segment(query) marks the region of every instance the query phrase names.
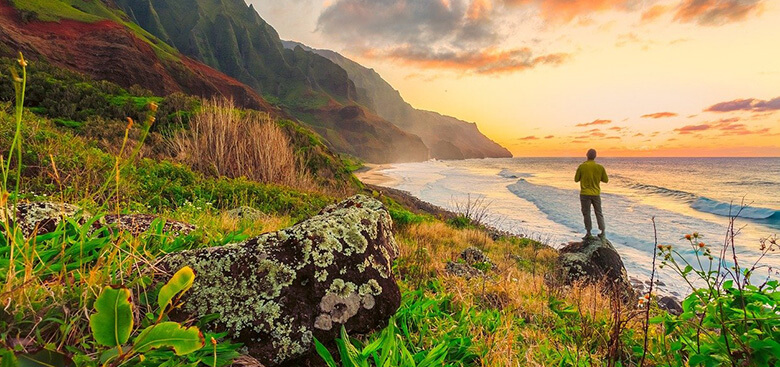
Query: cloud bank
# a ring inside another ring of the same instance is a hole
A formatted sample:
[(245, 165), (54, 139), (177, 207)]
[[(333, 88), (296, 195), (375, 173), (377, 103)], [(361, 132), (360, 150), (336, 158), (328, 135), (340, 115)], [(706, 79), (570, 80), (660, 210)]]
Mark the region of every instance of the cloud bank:
[(571, 56), (566, 53), (539, 53), (528, 47), (502, 47), (502, 43), (508, 36), (499, 32), (497, 20), (500, 14), (493, 0), (336, 0), (323, 10), (318, 20), (317, 31), (343, 43), (366, 58), (388, 59), (399, 63), (427, 69), (440, 69), (487, 74), (518, 72), (542, 65), (560, 65)]

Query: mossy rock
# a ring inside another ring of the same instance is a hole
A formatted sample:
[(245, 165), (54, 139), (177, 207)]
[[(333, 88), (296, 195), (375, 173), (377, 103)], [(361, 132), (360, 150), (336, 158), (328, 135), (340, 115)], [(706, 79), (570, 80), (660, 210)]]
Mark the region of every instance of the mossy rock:
[(313, 337), (326, 344), (332, 343), (343, 324), (350, 334), (368, 333), (383, 327), (400, 305), (400, 292), (392, 273), (392, 263), (399, 253), (393, 235), (390, 215), (380, 201), (364, 196), (358, 195), (323, 210), (320, 214), (287, 229), (262, 235), (241, 243), (170, 254), (159, 261), (160, 268), (173, 271), (187, 265), (195, 270), (196, 278), (192, 289), (186, 294), (182, 308), (172, 314), (173, 319), (181, 321), (218, 313), (221, 317), (207, 325), (208, 330), (227, 333), (231, 339), (244, 344), (245, 352), (267, 366), (302, 365), (313, 353)]

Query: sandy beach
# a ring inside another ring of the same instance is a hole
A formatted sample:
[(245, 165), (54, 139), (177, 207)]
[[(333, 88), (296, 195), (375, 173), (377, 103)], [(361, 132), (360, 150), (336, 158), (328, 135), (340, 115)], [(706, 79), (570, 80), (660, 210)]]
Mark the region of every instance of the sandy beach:
[(392, 165), (384, 164), (365, 164), (364, 167), (354, 172), (355, 175), (362, 183), (380, 186), (392, 186), (398, 183), (399, 179), (392, 178), (382, 173), (383, 170), (394, 167)]

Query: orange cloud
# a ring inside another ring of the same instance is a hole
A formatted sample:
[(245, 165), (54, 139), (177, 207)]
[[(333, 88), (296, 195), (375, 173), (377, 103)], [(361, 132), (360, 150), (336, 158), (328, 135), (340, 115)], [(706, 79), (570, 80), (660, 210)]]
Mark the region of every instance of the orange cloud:
[(642, 115), (641, 118), (651, 118), (656, 119), (674, 117), (678, 116), (678, 114), (677, 113), (669, 112), (657, 112), (659, 113), (654, 113)]
[(780, 110), (780, 97), (769, 100), (761, 100), (752, 98), (748, 99), (738, 99), (730, 101), (718, 103), (709, 107), (703, 111), (708, 112), (722, 112), (745, 111), (755, 111), (759, 112)]
[(646, 23), (651, 22), (656, 20), (669, 11), (670, 9), (669, 7), (664, 5), (659, 4), (653, 6), (642, 13), (641, 18), (641, 22)]
[(525, 137), (517, 139), (523, 141), (534, 140), (538, 140), (539, 138), (535, 136), (527, 136)]
[(691, 134), (695, 132), (710, 131), (719, 131), (721, 135), (757, 135), (769, 133), (770, 128), (762, 128), (755, 130), (751, 130), (745, 123), (738, 123), (741, 119), (735, 116), (734, 118), (722, 119), (718, 121), (710, 122), (698, 125), (689, 125), (673, 130), (683, 135)]
[(765, 0), (683, 0), (677, 8), (674, 18), (675, 21), (684, 22), (695, 22), (701, 25), (715, 26), (737, 21), (741, 21), (754, 14), (758, 15), (762, 11)]
[(473, 0), (466, 14), (467, 18), (471, 20), (478, 20), (483, 19), (489, 16), (492, 10), (493, 6), (491, 0)]
[(583, 15), (611, 10), (629, 10), (632, 4), (632, 1), (622, 0), (504, 0), (505, 4), (512, 6), (520, 6), (530, 4), (535, 4), (539, 7), (543, 17), (549, 20), (563, 22), (568, 22), (579, 15)]
[(582, 123), (575, 125), (578, 127), (583, 127), (597, 125), (603, 125), (612, 123), (612, 120), (600, 119), (598, 119), (591, 122), (586, 123)]
[(674, 129), (674, 131), (676, 131), (683, 135), (687, 134), (691, 134), (695, 132), (698, 132), (710, 129), (712, 125), (706, 124), (702, 124), (698, 125), (688, 125), (681, 128)]
[(540, 65), (551, 65), (556, 66), (566, 61), (571, 55), (563, 53), (548, 54), (534, 57), (532, 51), (528, 48), (497, 51), (493, 49), (455, 52), (451, 51), (443, 51), (439, 52), (427, 49), (420, 49), (407, 46), (403, 46), (388, 50), (379, 50), (373, 49), (364, 51), (363, 56), (367, 58), (387, 58), (408, 65), (429, 69), (445, 69), (475, 72), (479, 74), (495, 74), (515, 72), (530, 69)]

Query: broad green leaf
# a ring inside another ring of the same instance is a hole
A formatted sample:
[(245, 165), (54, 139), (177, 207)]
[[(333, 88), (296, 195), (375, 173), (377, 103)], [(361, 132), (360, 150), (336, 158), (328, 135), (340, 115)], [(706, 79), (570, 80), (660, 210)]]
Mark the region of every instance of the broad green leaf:
[(0, 351), (0, 367), (14, 367), (18, 366), (18, 362), (14, 354), (11, 350), (3, 348)]
[(67, 367), (74, 366), (74, 363), (66, 355), (53, 351), (43, 349), (35, 353), (29, 354), (20, 354), (17, 356), (18, 362), (15, 366), (22, 367), (50, 367), (48, 366)]
[(108, 350), (102, 353), (99, 360), (101, 364), (107, 364), (105, 363), (111, 360), (112, 360), (118, 356), (119, 356), (119, 349), (115, 347)]
[(195, 276), (194, 271), (189, 266), (185, 266), (174, 274), (171, 278), (160, 290), (158, 296), (158, 304), (160, 311), (160, 319), (169, 305), (175, 296), (180, 293), (187, 291), (193, 284)]
[(103, 290), (95, 302), (95, 308), (96, 312), (90, 318), (90, 326), (95, 341), (101, 345), (112, 347), (121, 345), (127, 342), (133, 327), (133, 317), (132, 310), (133, 306), (131, 301), (132, 295), (130, 290), (123, 287), (115, 289), (107, 286)]
[(177, 355), (185, 355), (201, 349), (205, 345), (205, 341), (199, 329), (196, 327), (183, 328), (179, 323), (173, 322), (163, 322), (158, 324), (150, 326), (143, 330), (135, 340), (133, 348), (139, 353), (143, 353), (153, 349), (164, 347), (171, 347)]

